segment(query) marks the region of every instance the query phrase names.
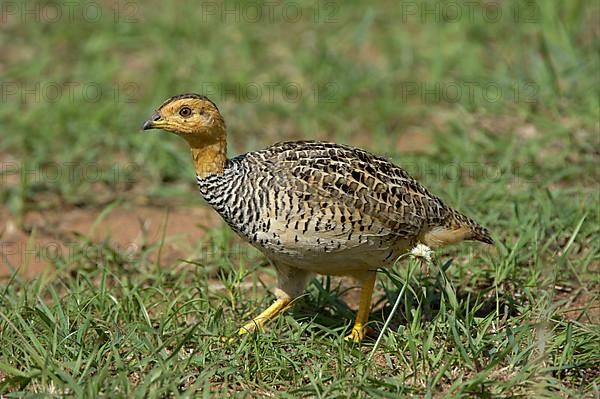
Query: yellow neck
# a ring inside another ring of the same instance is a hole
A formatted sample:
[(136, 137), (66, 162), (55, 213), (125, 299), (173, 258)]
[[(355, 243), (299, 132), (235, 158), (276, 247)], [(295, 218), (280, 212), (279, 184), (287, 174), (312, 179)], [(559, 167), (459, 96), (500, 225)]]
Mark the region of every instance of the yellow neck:
[(227, 150), (226, 137), (224, 132), (219, 132), (219, 134), (213, 135), (210, 141), (200, 140), (196, 141), (192, 140), (187, 140), (191, 147), (191, 151), (196, 173), (200, 177), (204, 178), (212, 174), (222, 174), (224, 169), (227, 158)]

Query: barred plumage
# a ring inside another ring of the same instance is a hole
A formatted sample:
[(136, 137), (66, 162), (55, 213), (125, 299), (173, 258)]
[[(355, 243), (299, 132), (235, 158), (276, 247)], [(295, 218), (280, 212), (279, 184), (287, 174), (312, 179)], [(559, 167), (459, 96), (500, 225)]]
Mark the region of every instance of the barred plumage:
[[(272, 259), (311, 272), (342, 275), (386, 265), (421, 241), (435, 227), (453, 228), (470, 227), (472, 238), (492, 242), (488, 232), (470, 219), (448, 207), (400, 168), (388, 161), (356, 148), (326, 142), (300, 141), (276, 144), (264, 150), (242, 155), (226, 162), (223, 173), (197, 178), (200, 190), (205, 199), (237, 233)], [(354, 264), (347, 264), (351, 255), (357, 256)], [(428, 242), (428, 246), (437, 247), (438, 243)]]
[[(190, 143), (197, 173), (198, 186), (204, 198), (238, 234), (265, 254), (277, 268), (279, 279), (276, 303), (241, 329), (241, 333), (252, 330), (276, 314), (295, 297), (301, 295), (310, 273), (353, 276), (363, 281), (363, 293), (371, 293), (374, 280), (374, 269), (383, 266), (388, 266), (420, 242), (433, 248), (469, 239), (492, 243), (489, 232), (471, 219), (446, 205), (402, 169), (385, 159), (353, 147), (326, 142), (304, 141), (278, 143), (264, 150), (248, 153), (229, 160), (225, 156), (225, 124), (215, 104), (204, 97), (187, 94), (168, 99), (143, 128), (162, 128), (181, 135)], [(351, 338), (361, 340), (369, 304), (363, 300)]]

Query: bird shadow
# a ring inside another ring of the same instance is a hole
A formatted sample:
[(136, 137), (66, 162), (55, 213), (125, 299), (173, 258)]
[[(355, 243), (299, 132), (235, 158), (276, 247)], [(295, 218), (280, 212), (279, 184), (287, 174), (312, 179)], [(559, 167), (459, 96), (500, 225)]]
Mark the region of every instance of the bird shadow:
[[(374, 339), (378, 337), (385, 321), (389, 318), (395, 303), (401, 294), (399, 305), (389, 323), (389, 329), (395, 331), (414, 322), (417, 317), (423, 322), (429, 322), (440, 316), (440, 312), (452, 311), (457, 318), (477, 317), (484, 318), (496, 313), (498, 317), (515, 316), (523, 301), (508, 290), (498, 290), (491, 279), (480, 281), (473, 287), (469, 286), (453, 288), (441, 272), (433, 275), (423, 273), (413, 277), (408, 283), (398, 278), (398, 274), (392, 278), (383, 278), (379, 285), (383, 287), (383, 295), (379, 295), (372, 304), (367, 331), (367, 337)], [(308, 294), (301, 298), (291, 310), (291, 315), (297, 320), (307, 320), (324, 328), (315, 330), (315, 334), (329, 335), (332, 330), (350, 332), (358, 306), (357, 298), (360, 291), (357, 286), (348, 286), (342, 283), (333, 284), (331, 278), (325, 276), (318, 279), (313, 279), (309, 286)], [(389, 272), (385, 271), (381, 274), (389, 276)], [(406, 284), (406, 289), (401, 289)]]

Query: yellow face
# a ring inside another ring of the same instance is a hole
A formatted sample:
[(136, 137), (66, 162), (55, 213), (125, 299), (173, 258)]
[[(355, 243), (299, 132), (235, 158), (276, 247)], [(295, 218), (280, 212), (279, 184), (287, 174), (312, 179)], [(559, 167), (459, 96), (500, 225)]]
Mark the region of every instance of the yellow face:
[(206, 97), (195, 94), (185, 94), (173, 97), (164, 102), (154, 114), (143, 125), (143, 130), (154, 129), (161, 129), (175, 133), (189, 140), (195, 137), (209, 135), (215, 130), (224, 129), (224, 122), (216, 106)]

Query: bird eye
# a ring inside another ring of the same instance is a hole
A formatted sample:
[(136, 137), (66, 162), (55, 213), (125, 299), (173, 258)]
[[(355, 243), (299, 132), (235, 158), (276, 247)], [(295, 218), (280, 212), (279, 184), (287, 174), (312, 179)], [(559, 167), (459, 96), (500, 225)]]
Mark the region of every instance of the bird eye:
[(189, 117), (192, 113), (192, 112), (191, 108), (187, 107), (183, 107), (179, 110), (179, 114), (183, 117)]

